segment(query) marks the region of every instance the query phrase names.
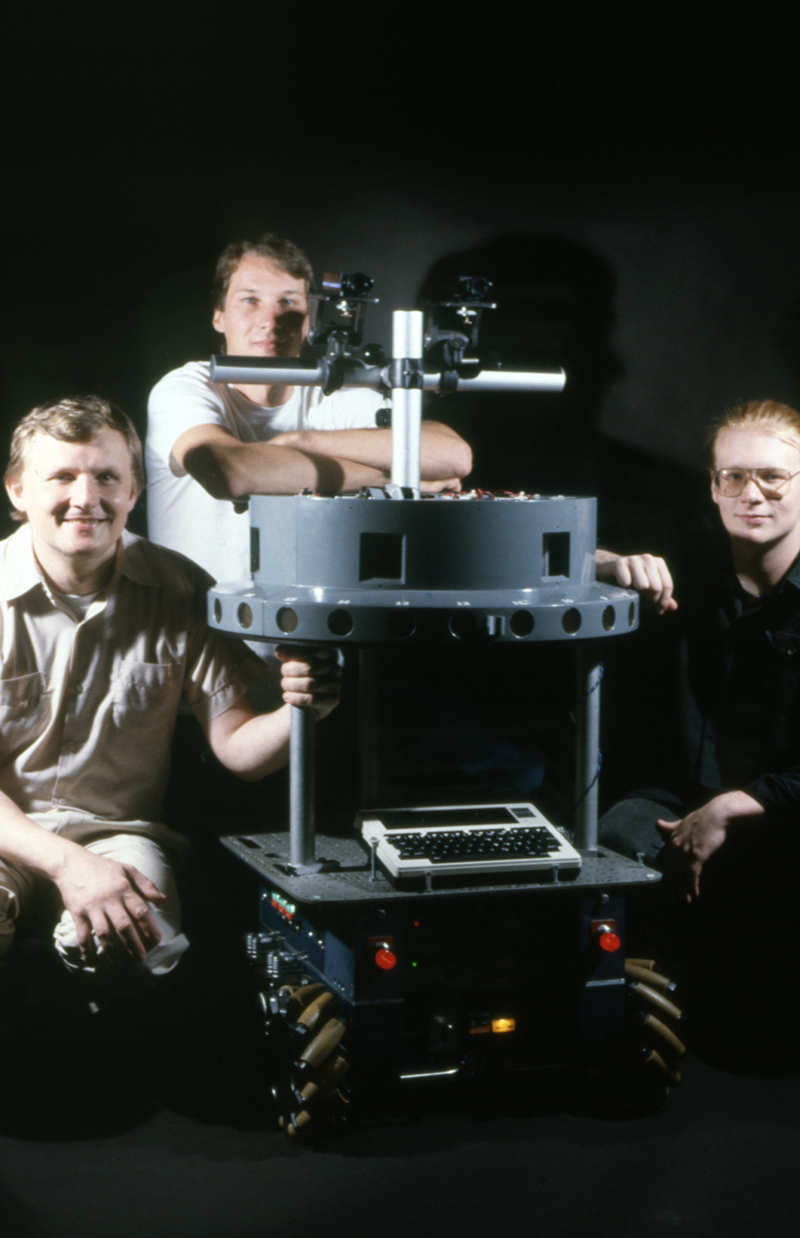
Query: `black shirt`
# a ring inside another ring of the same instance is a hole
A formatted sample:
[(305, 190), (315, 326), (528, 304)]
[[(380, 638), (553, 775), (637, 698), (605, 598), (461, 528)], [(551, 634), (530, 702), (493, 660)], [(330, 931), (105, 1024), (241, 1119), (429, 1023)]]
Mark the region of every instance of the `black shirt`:
[(689, 571), (676, 573), (676, 596), (680, 609), (661, 617), (646, 614), (631, 657), (626, 649), (614, 674), (626, 676), (627, 686), (624, 702), (613, 696), (616, 713), (604, 746), (616, 750), (617, 779), (624, 778), (625, 787), (663, 787), (694, 808), (725, 790), (744, 790), (771, 812), (785, 817), (800, 810), (800, 557), (777, 586), (757, 600), (743, 591), (734, 572), (729, 543), (714, 535), (697, 542)]

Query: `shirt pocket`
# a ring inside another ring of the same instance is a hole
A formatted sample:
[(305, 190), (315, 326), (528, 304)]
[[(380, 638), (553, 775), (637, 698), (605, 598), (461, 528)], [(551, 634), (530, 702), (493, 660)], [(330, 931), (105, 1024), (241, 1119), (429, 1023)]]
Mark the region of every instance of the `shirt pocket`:
[(182, 687), (182, 667), (178, 664), (130, 663), (121, 666), (112, 683), (112, 717), (119, 729), (146, 729), (156, 732), (165, 726), (171, 728), (177, 713)]
[(51, 695), (44, 674), (38, 672), (12, 679), (0, 680), (0, 751), (5, 755), (15, 752), (34, 740), (46, 730), (51, 718)]

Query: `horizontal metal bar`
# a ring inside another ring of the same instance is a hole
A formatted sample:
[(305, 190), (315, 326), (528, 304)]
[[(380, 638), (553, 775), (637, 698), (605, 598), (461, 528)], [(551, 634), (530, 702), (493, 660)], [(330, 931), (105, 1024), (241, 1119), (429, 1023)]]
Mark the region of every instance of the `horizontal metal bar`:
[[(329, 364), (324, 358), (318, 362), (287, 358), (263, 358), (212, 356), (210, 364), (210, 376), (212, 382), (263, 385), (281, 384), (302, 386), (326, 384), (329, 373)], [(564, 371), (542, 372), (501, 371), (485, 370), (470, 378), (458, 378), (458, 391), (499, 391), (558, 392), (564, 389), (566, 378)], [(366, 366), (357, 361), (345, 361), (343, 365), (342, 387), (369, 387), (387, 390), (393, 384), (389, 367)], [(423, 390), (437, 391), (441, 381), (441, 373), (424, 373)]]

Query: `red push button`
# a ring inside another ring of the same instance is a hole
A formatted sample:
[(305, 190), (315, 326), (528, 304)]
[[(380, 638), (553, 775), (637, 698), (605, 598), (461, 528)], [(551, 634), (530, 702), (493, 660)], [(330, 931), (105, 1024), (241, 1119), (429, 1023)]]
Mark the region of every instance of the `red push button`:
[(613, 953), (621, 948), (621, 938), (616, 930), (616, 921), (612, 919), (598, 919), (591, 922), (590, 930), (593, 937), (600, 949), (607, 953)]
[(383, 970), (391, 970), (396, 966), (397, 960), (397, 956), (387, 947), (383, 946), (377, 950), (374, 956), (374, 960), (377, 966)]

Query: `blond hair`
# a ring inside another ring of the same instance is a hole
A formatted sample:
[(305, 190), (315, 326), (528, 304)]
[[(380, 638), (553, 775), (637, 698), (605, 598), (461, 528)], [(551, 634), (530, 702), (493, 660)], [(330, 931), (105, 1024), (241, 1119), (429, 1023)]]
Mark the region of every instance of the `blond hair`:
[[(132, 475), (137, 493), (144, 489), (143, 451), (140, 438), (130, 418), (116, 404), (96, 396), (70, 397), (38, 406), (21, 419), (15, 428), (12, 436), (9, 461), (4, 476), (6, 485), (19, 481), (24, 466), (26, 448), (36, 434), (43, 433), (60, 440), (71, 442), (90, 442), (105, 428), (113, 429), (123, 436), (129, 451)], [(25, 520), (23, 513), (13, 512), (11, 518)]]
[(729, 408), (711, 424), (707, 435), (706, 444), (709, 466), (713, 469), (715, 464), (714, 451), (717, 438), (722, 431), (729, 429), (760, 429), (788, 439), (800, 450), (800, 414), (796, 410), (785, 404), (771, 400), (756, 400)]

